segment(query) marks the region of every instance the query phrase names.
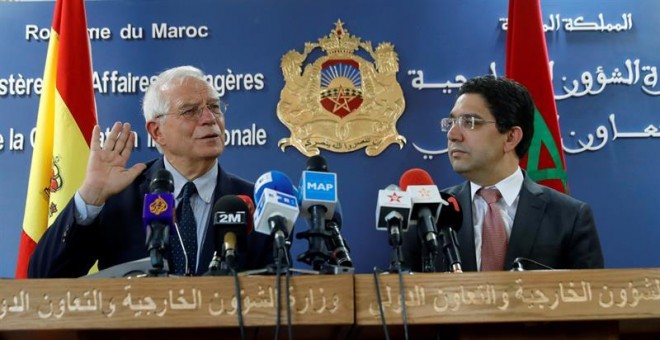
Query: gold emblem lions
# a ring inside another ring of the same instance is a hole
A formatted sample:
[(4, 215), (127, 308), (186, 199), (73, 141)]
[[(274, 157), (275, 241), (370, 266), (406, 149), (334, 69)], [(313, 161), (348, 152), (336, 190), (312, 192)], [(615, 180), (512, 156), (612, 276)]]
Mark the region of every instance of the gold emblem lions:
[[(406, 138), (397, 132), (396, 123), (405, 110), (405, 101), (401, 87), (395, 77), (399, 69), (398, 56), (391, 43), (383, 42), (373, 49), (371, 43), (348, 33), (339, 19), (330, 34), (319, 39), (317, 43), (306, 42), (302, 53), (292, 49), (282, 57), (281, 67), (285, 82), (277, 108), (277, 117), (291, 131), (291, 136), (280, 140), (278, 144), (283, 152), (287, 146), (293, 146), (306, 156), (319, 155), (321, 148), (336, 152), (350, 152), (364, 147), (367, 155), (376, 156), (393, 143), (398, 143), (400, 150), (406, 142)], [(303, 64), (312, 51), (319, 48), (326, 53), (311, 63)], [(373, 59), (373, 63), (355, 54), (360, 48)]]

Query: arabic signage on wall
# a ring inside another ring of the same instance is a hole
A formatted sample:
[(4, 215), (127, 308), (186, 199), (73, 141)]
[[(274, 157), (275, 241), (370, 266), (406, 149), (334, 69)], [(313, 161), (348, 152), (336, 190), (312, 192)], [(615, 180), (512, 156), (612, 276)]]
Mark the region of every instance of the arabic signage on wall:
[[(368, 272), (375, 266), (387, 267), (391, 252), (385, 233), (376, 231), (374, 215), (378, 190), (398, 181), (405, 170), (417, 167), (427, 170), (441, 189), (463, 180), (451, 170), (445, 153), (446, 141), (438, 122), (451, 109), (458, 88), (469, 77), (486, 74), (504, 75), (507, 0), (444, 2), (418, 0), (406, 2), (354, 1), (349, 9), (332, 3), (292, 0), (274, 3), (256, 0), (240, 1), (103, 1), (86, 3), (94, 69), (94, 82), (99, 121), (106, 132), (114, 121), (129, 121), (139, 134), (131, 162), (142, 162), (158, 156), (143, 128), (140, 100), (153, 75), (172, 66), (189, 64), (201, 67), (230, 107), (227, 116), (227, 148), (220, 160), (224, 168), (253, 181), (268, 170), (282, 170), (297, 183), (307, 158), (295, 148), (280, 149), (277, 142), (292, 134), (278, 118), (278, 103), (285, 85), (286, 70), (279, 64), (290, 49), (302, 54), (306, 42), (315, 43), (332, 31), (339, 18), (348, 32), (363, 42), (373, 42), (373, 56), (364, 47), (355, 54), (374, 64), (380, 43), (391, 43), (397, 62), (374, 67), (388, 67), (403, 94), (405, 108), (394, 129), (402, 138), (371, 157), (362, 149), (339, 152), (320, 150), (338, 179), (338, 191), (344, 212), (343, 236), (348, 240), (358, 272)], [(660, 25), (652, 14), (660, 11), (660, 3), (653, 0), (599, 2), (563, 0), (543, 3), (543, 16), (566, 159), (571, 195), (592, 204), (608, 267), (660, 267), (660, 251), (657, 247), (660, 191), (656, 189), (660, 136), (658, 66), (660, 62)], [(0, 196), (3, 237), (0, 241), (0, 277), (13, 276), (22, 221), (39, 97), (53, 8), (53, 2), (0, 3), (0, 173), (4, 194)], [(292, 252), (295, 257), (307, 249), (306, 241), (296, 240)], [(310, 63), (324, 56), (316, 50), (307, 56)], [(298, 221), (295, 232), (308, 230), (306, 222)], [(335, 63), (364, 67), (345, 58)]]

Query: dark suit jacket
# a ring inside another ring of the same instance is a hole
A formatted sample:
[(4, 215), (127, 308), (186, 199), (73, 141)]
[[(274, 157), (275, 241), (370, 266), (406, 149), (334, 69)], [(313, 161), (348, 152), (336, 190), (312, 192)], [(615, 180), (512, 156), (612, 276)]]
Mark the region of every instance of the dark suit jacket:
[[(149, 188), (149, 181), (158, 170), (164, 168), (163, 158), (148, 162), (147, 168), (131, 185), (107, 201), (100, 214), (91, 225), (86, 226), (78, 225), (75, 221), (75, 208), (73, 198), (67, 205), (56, 220), (39, 241), (29, 263), (28, 276), (32, 278), (53, 277), (78, 277), (86, 274), (97, 259), (99, 270), (119, 264), (147, 257), (148, 253), (145, 245), (146, 233), (142, 220), (143, 200)], [(239, 250), (239, 270), (263, 268), (267, 263), (272, 263), (272, 239), (266, 235), (254, 232), (248, 235), (248, 249)], [(228, 194), (241, 194), (253, 197), (254, 184), (226, 172), (218, 164), (219, 170), (213, 200)], [(196, 275), (205, 273), (214, 253), (215, 231), (209, 220)]]
[[(515, 257), (524, 257), (556, 269), (573, 269), (604, 268), (604, 260), (591, 209), (587, 204), (550, 188), (536, 184), (526, 174), (521, 188), (518, 205), (510, 237), (505, 263), (505, 270), (511, 270)], [(462, 184), (444, 190), (455, 196), (463, 209), (463, 222), (457, 234), (460, 247), (460, 253), (463, 271), (477, 271), (470, 183), (466, 181)], [(405, 236), (404, 245), (404, 260), (415, 271), (421, 270), (421, 246), (416, 229), (413, 225)], [(436, 267), (437, 271), (446, 271), (447, 267), (444, 263), (444, 257), (440, 249)], [(525, 265), (529, 269), (542, 269), (537, 267)]]

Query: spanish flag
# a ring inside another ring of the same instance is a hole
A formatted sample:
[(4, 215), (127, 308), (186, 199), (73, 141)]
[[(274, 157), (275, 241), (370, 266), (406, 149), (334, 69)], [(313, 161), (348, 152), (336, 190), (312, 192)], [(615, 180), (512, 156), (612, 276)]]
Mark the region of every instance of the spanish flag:
[(525, 168), (531, 179), (562, 192), (568, 193), (567, 176), (552, 82), (539, 0), (509, 0), (508, 24), (506, 46), (506, 77), (515, 80), (525, 86), (530, 92), (535, 103), (534, 134), (527, 156), (521, 160), (521, 167)]
[(75, 193), (83, 181), (89, 156), (92, 131), (97, 122), (92, 75), (91, 53), (87, 29), (85, 9), (83, 0), (56, 0), (45, 67), (36, 127), (36, 137), (32, 158), (21, 239), (19, 247), (16, 271), (16, 278), (26, 278), (28, 264), (37, 242)]

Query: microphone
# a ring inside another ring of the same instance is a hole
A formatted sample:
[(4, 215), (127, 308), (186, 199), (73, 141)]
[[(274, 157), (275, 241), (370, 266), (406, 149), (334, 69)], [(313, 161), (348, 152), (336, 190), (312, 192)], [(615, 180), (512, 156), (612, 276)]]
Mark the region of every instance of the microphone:
[(235, 195), (226, 195), (217, 200), (212, 211), (212, 221), (215, 232), (215, 251), (214, 258), (209, 268), (209, 272), (213, 275), (219, 268), (218, 254), (222, 254), (219, 259), (224, 261), (226, 268), (220, 268), (221, 273), (227, 272), (224, 269), (235, 271), (237, 266), (237, 249), (246, 249), (247, 245), (247, 236), (251, 231), (249, 222), (252, 218), (250, 213), (248, 204), (241, 198)]
[(296, 238), (307, 238), (309, 243), (309, 250), (298, 256), (298, 260), (311, 265), (314, 270), (320, 270), (328, 258), (324, 244), (324, 238), (330, 236), (326, 232), (326, 220), (331, 220), (335, 212), (335, 207), (337, 203), (337, 177), (335, 173), (327, 172), (328, 167), (325, 159), (321, 156), (311, 156), (307, 161), (306, 169), (302, 174), (299, 184), (299, 200), (301, 217), (309, 219), (310, 229), (308, 232), (299, 233)]
[(447, 204), (443, 203), (441, 209), (437, 224), (442, 242), (442, 247), (443, 251), (449, 271), (454, 272), (462, 272), (460, 253), (459, 250), (460, 248), (456, 233), (460, 230), (463, 220), (463, 214), (460, 206), (457, 200), (452, 194), (444, 193), (440, 193), (442, 198)]
[(399, 247), (402, 243), (402, 237), (401, 233), (407, 231), (412, 206), (412, 202), (409, 193), (403, 191), (397, 186), (393, 184), (384, 189), (379, 190), (376, 212), (376, 221), (377, 229), (387, 231), (389, 235), (389, 242), (392, 247)]
[(313, 156), (307, 160), (306, 170), (302, 174), (299, 185), (299, 197), (301, 209), (301, 217), (306, 218), (312, 218), (312, 222), (319, 226), (322, 230), (324, 219), (330, 219), (334, 216), (335, 207), (337, 203), (337, 176), (335, 173), (327, 172), (327, 164), (325, 160), (322, 156)]
[(299, 211), (297, 198), (293, 194), (295, 190), (290, 180), (284, 173), (277, 171), (270, 171), (259, 177), (255, 185), (255, 199), (257, 203), (254, 216), (254, 227), (257, 232), (273, 236), (275, 244), (276, 259), (280, 259), (279, 254), (286, 254), (285, 248), (286, 240), (293, 227), (293, 225), (298, 216)]
[(166, 274), (163, 269), (164, 265), (163, 260), (164, 253), (169, 244), (169, 236), (170, 228), (174, 227), (174, 216), (175, 199), (172, 193), (174, 190), (173, 178), (170, 172), (165, 169), (159, 169), (151, 180), (149, 188), (149, 193), (145, 194), (142, 217), (144, 225), (146, 229), (146, 246), (151, 258), (152, 269), (149, 274), (158, 276)]
[(263, 195), (263, 191), (267, 188), (284, 193), (290, 195), (295, 195), (295, 188), (287, 175), (280, 171), (270, 171), (263, 174), (259, 177), (255, 183), (254, 190), (254, 198), (258, 206), (259, 198)]
[(445, 203), (441, 197), (437, 186), (435, 186), (431, 177), (425, 170), (414, 168), (407, 171), (401, 176), (399, 185), (404, 190), (410, 193), (412, 204), (412, 208), (410, 224), (417, 225), (418, 237), (422, 240), (423, 250), (423, 272), (435, 272), (434, 259), (438, 251), (437, 230), (436, 232), (435, 222), (439, 213), (441, 203)]
[(254, 221), (253, 219), (255, 210), (255, 206), (253, 200), (247, 195), (237, 195), (237, 197), (243, 200), (247, 206), (248, 210), (248, 215), (249, 217), (247, 221), (247, 225), (248, 235), (253, 229), (254, 231)]

